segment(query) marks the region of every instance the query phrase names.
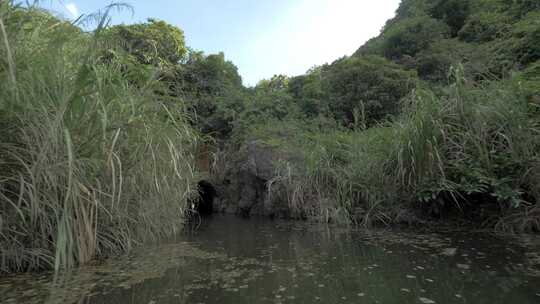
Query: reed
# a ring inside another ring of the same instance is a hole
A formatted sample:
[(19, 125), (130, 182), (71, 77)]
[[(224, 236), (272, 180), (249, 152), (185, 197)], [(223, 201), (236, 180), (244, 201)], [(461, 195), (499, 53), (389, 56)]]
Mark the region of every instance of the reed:
[[(4, 0), (0, 6), (0, 84), (0, 113), (2, 130), (0, 139), (0, 272), (36, 270), (54, 267), (57, 271), (88, 262), (92, 259), (128, 251), (136, 244), (172, 235), (182, 229), (187, 201), (192, 192), (195, 178), (193, 150), (198, 137), (189, 125), (181, 102), (164, 94), (155, 73), (142, 76), (145, 82), (134, 84), (126, 79), (122, 60), (103, 60), (104, 50), (112, 47), (100, 37), (100, 30), (107, 22), (100, 22), (97, 30), (87, 34), (68, 22), (56, 19), (34, 7), (22, 8)], [(99, 20), (107, 20), (106, 11)]]
[(540, 134), (538, 109), (518, 83), (507, 80), (478, 83), (466, 79), (462, 68), (458, 66), (451, 71), (451, 84), (439, 93), (420, 87), (404, 100), (402, 114), (393, 121), (385, 122), (365, 130), (322, 130), (310, 127), (308, 122), (284, 123), (269, 122), (253, 130), (254, 136), (273, 145), (287, 156), (277, 167), (276, 177), (269, 188), (276, 197), (281, 190), (288, 194), (284, 196), (293, 214), (324, 221), (335, 221), (367, 227), (378, 224), (388, 225), (399, 222), (423, 223), (418, 216), (423, 214), (443, 216), (445, 212), (455, 211), (484, 225), (504, 231), (525, 231), (538, 230), (539, 177), (537, 170), (540, 158)]

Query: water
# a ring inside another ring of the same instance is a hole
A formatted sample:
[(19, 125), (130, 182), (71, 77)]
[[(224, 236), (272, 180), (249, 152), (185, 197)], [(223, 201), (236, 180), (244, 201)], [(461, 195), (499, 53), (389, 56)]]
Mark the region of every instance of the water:
[(135, 303), (140, 304), (175, 303), (224, 303), (443, 303), (520, 303), (540, 303), (540, 246), (536, 235), (529, 238), (496, 238), (484, 233), (447, 232), (438, 234), (388, 231), (363, 232), (304, 223), (216, 216), (197, 231), (160, 246), (141, 249), (127, 257), (109, 260), (104, 265), (85, 267), (70, 274), (53, 283), (51, 274), (23, 275), (0, 278), (0, 303), (79, 303), (98, 304)]

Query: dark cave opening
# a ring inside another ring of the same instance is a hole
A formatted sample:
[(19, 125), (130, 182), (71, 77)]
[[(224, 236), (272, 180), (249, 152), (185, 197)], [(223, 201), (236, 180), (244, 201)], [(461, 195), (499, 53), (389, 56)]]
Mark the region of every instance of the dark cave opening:
[(210, 183), (204, 180), (203, 180), (198, 183), (199, 199), (196, 208), (197, 212), (201, 215), (207, 216), (212, 214), (214, 211), (214, 199), (216, 196), (217, 192), (214, 186)]

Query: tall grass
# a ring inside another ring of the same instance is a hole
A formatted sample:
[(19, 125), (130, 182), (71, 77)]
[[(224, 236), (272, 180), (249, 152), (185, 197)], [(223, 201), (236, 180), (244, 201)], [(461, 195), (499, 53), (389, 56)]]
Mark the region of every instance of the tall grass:
[(279, 123), (271, 121), (255, 128), (249, 132), (259, 140), (279, 151), (280, 159), (275, 167), (276, 171), (275, 177), (268, 183), (269, 199), (287, 202), (290, 215), (297, 218), (308, 218), (318, 221), (371, 226), (374, 221), (390, 222), (389, 216), (383, 212), (382, 203), (395, 200), (395, 187), (385, 168), (385, 160), (389, 157), (390, 151), (387, 147), (392, 141), (392, 129), (385, 126), (352, 132), (338, 129), (321, 130), (302, 121)]
[(534, 173), (539, 159), (539, 119), (536, 108), (523, 93), (522, 89), (508, 80), (477, 83), (465, 79), (462, 67), (452, 69), (452, 82), (443, 94), (436, 95), (429, 91), (417, 92), (406, 106), (401, 120), (396, 123), (396, 148), (391, 162), (396, 180), (402, 187), (400, 192), (421, 208), (435, 210), (439, 213), (450, 204), (467, 217), (472, 212), (481, 212), (472, 216), (479, 220), (486, 220), (483, 224), (503, 230), (540, 230), (538, 214), (538, 176)]
[(521, 231), (540, 230), (539, 195), (540, 127), (537, 105), (512, 81), (496, 81), (479, 84), (464, 78), (462, 68), (458, 67), (452, 70), (452, 83), (438, 94), (426, 89), (418, 89), (404, 101), (402, 114), (397, 119), (363, 131), (305, 129), (305, 123), (268, 123), (253, 130), (254, 136), (285, 152), (282, 162), (276, 166), (277, 173), (269, 188), (277, 197), (279, 190), (287, 194), (282, 199), (288, 202), (293, 213), (325, 221), (332, 220), (366, 226), (377, 224), (418, 221), (418, 214), (439, 215), (452, 210), (496, 229)]
[(85, 263), (97, 257), (124, 252), (141, 242), (171, 235), (182, 228), (187, 199), (191, 192), (195, 176), (194, 169), (193, 148), (197, 137), (188, 124), (180, 103), (162, 94), (161, 84), (153, 74), (142, 75), (145, 81), (135, 84), (125, 78), (125, 66), (121, 60), (103, 60), (104, 49), (110, 47), (100, 38), (100, 28), (92, 33), (86, 33), (67, 22), (56, 19), (35, 8), (22, 8), (9, 1), (0, 3), (1, 40), (0, 55), (0, 211), (0, 272), (34, 270), (53, 267), (58, 270)]

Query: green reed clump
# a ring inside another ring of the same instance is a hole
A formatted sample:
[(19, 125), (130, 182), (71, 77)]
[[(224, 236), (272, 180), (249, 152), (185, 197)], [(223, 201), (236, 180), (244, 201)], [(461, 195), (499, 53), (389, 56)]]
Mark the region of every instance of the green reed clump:
[(253, 133), (255, 137), (272, 145), (284, 154), (270, 189), (276, 197), (280, 191), (287, 194), (281, 198), (287, 202), (293, 214), (325, 221), (332, 220), (366, 226), (399, 222), (418, 222), (418, 217), (422, 212), (440, 216), (451, 210), (459, 212), (465, 217), (479, 220), (481, 224), (503, 230), (539, 230), (540, 221), (538, 203), (540, 134), (538, 109), (529, 92), (507, 80), (480, 84), (464, 79), (461, 67), (452, 71), (452, 83), (443, 92), (438, 94), (426, 89), (418, 89), (404, 101), (402, 114), (395, 120), (364, 130), (319, 129), (304, 122), (271, 122), (257, 128)]
[[(478, 209), (488, 210), (486, 225), (501, 227), (498, 223), (509, 214), (515, 214), (535, 207), (538, 201), (535, 189), (539, 178), (533, 173), (539, 159), (538, 150), (540, 142), (537, 113), (535, 107), (523, 93), (520, 88), (503, 81), (478, 84), (464, 78), (462, 69), (458, 68), (452, 74), (454, 80), (445, 93), (438, 96), (428, 91), (417, 92), (405, 106), (404, 114), (394, 126), (396, 133), (395, 150), (388, 166), (396, 169), (392, 173), (400, 187), (400, 196), (412, 202), (417, 202), (422, 209), (433, 210), (440, 214), (448, 202), (465, 214)], [(528, 217), (529, 226), (524, 230), (538, 229)]]
[(383, 208), (383, 202), (392, 201), (396, 198), (396, 190), (390, 175), (386, 174), (384, 165), (391, 152), (389, 145), (392, 141), (392, 130), (385, 126), (354, 132), (338, 129), (324, 131), (305, 122), (293, 121), (277, 123), (272, 121), (257, 128), (251, 132), (255, 137), (278, 150), (280, 155), (280, 160), (276, 165), (276, 174), (274, 179), (269, 182), (270, 197), (287, 202), (292, 217), (307, 218), (325, 222), (334, 221), (344, 224), (353, 224), (370, 226), (376, 222), (390, 223), (395, 212)]
[(55, 18), (35, 8), (22, 8), (5, 1), (0, 4), (0, 41), (0, 169), (0, 272), (35, 270), (53, 267), (57, 270), (82, 264), (98, 257), (124, 252), (141, 242), (169, 236), (183, 228), (184, 214), (194, 181), (193, 148), (197, 137), (187, 122), (181, 103), (168, 95), (154, 73), (140, 74), (137, 83), (125, 79), (126, 64), (121, 57), (103, 59), (105, 48), (111, 48), (100, 37), (101, 24), (95, 32), (85, 33), (72, 24)]

